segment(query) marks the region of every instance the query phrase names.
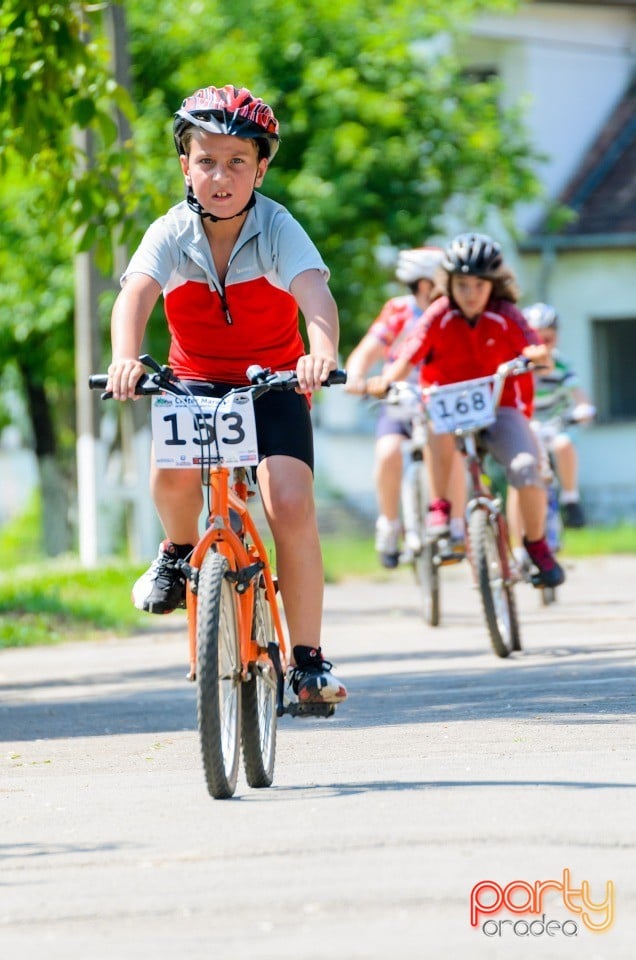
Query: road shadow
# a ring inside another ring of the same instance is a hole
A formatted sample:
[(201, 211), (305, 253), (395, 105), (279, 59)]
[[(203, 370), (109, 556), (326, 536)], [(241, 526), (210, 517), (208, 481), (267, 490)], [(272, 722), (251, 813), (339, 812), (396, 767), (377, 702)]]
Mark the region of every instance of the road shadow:
[[(283, 719), (282, 723), (321, 725), (325, 722), (342, 729), (507, 719), (569, 724), (635, 723), (636, 715), (636, 664), (630, 655), (605, 657), (602, 652), (570, 647), (575, 652), (586, 654), (584, 660), (568, 657), (560, 647), (551, 654), (542, 650), (540, 661), (534, 664), (531, 655), (525, 658), (521, 669), (518, 659), (493, 660), (491, 667), (460, 666), (454, 656), (447, 667), (434, 669), (426, 669), (428, 653), (393, 655), (393, 669), (367, 675), (356, 671), (355, 666), (383, 662), (383, 654), (342, 657), (349, 697), (330, 721)], [(94, 694), (77, 695), (77, 689), (92, 678), (74, 678), (68, 681), (40, 681), (36, 688), (41, 692), (51, 688), (51, 697), (0, 703), (0, 739), (6, 743), (47, 739), (196, 730), (196, 685), (185, 680), (181, 669), (163, 668), (114, 672), (94, 678)], [(5, 685), (5, 689), (21, 692), (29, 696), (28, 684)], [(394, 667), (402, 658), (410, 662), (402, 672)], [(112, 689), (104, 691), (101, 684), (106, 682)]]
[(258, 802), (263, 800), (293, 798), (311, 792), (312, 800), (372, 793), (399, 793), (407, 791), (421, 791), (492, 788), (517, 788), (525, 791), (534, 788), (555, 788), (567, 790), (578, 789), (586, 791), (612, 789), (636, 789), (636, 782), (618, 782), (559, 780), (518, 780), (510, 779), (472, 780), (367, 780), (346, 782), (290, 785), (274, 785), (267, 791), (252, 791), (241, 796), (240, 800)]
[[(14, 703), (0, 705), (0, 741), (8, 744), (36, 740), (165, 732), (191, 731), (196, 729), (196, 692), (193, 685), (184, 680), (181, 685), (159, 690), (127, 692), (119, 690), (71, 699), (56, 699)], [(120, 680), (125, 687), (125, 674)]]

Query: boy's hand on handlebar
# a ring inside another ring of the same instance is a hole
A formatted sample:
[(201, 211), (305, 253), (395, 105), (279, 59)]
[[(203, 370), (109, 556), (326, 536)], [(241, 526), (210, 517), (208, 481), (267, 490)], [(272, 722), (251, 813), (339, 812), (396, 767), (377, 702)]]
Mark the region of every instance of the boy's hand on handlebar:
[(337, 361), (332, 357), (310, 354), (303, 356), (297, 361), (296, 374), (298, 381), (297, 393), (306, 393), (315, 391), (321, 388), (322, 384), (327, 378), (330, 372), (337, 368)]
[(136, 358), (122, 358), (111, 363), (108, 369), (108, 381), (107, 390), (112, 392), (113, 399), (124, 401), (128, 399), (136, 399), (140, 398), (135, 393), (136, 384), (146, 371), (143, 364)]
[(365, 376), (361, 374), (357, 374), (347, 371), (347, 381), (344, 387), (346, 392), (357, 395), (364, 395), (367, 391), (367, 381)]
[(381, 399), (385, 397), (388, 391), (390, 384), (382, 374), (374, 377), (369, 378), (366, 383), (366, 393), (371, 396)]
[(548, 348), (543, 344), (539, 344), (537, 345), (529, 345), (523, 349), (522, 354), (536, 365), (547, 366), (552, 366), (552, 364)]

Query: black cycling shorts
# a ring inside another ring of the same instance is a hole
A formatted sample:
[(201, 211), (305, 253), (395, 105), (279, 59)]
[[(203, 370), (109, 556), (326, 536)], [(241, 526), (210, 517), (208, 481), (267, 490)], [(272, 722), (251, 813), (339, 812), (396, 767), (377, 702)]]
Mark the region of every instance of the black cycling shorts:
[[(313, 473), (314, 465), (313, 432), (309, 406), (306, 396), (291, 390), (286, 391), (270, 391), (257, 398), (254, 403), (256, 429), (260, 461), (272, 455), (281, 455), (293, 457), (307, 464)], [(237, 384), (218, 383), (212, 384), (199, 381), (185, 380), (186, 385), (196, 395), (222, 397)]]

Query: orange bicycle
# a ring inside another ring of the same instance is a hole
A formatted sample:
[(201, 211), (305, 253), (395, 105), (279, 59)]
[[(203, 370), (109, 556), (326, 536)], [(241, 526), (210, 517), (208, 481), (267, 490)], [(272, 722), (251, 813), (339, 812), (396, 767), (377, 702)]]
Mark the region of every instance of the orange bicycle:
[[(158, 395), (153, 414), (168, 429), (167, 446), (177, 449), (180, 466), (199, 465), (207, 492), (207, 525), (189, 559), (180, 563), (186, 582), (190, 666), (188, 678), (197, 683), (197, 714), (203, 765), (209, 794), (216, 799), (231, 798), (236, 788), (241, 750), (246, 778), (250, 787), (268, 787), (273, 783), (277, 720), (282, 714), (332, 716), (335, 704), (286, 702), (284, 694), (285, 675), (289, 664), (289, 646), (283, 630), (277, 599), (277, 587), (263, 542), (249, 512), (251, 466), (257, 462), (255, 433), (249, 419), (250, 403), (269, 390), (291, 390), (297, 386), (295, 372), (272, 373), (254, 365), (246, 372), (251, 385), (231, 389), (223, 399), (197, 396), (167, 368), (146, 355), (139, 359), (154, 372), (143, 376), (135, 388), (139, 395)], [(188, 461), (182, 434), (184, 418), (194, 432), (192, 464)], [(105, 389), (108, 377), (100, 373), (89, 378), (90, 388)], [(345, 371), (333, 371), (324, 385), (346, 382)]]

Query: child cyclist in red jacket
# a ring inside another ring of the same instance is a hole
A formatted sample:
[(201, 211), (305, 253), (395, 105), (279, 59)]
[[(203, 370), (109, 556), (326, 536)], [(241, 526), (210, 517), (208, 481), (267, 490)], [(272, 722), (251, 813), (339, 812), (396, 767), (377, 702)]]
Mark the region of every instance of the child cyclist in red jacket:
[[(313, 444), (307, 395), (316, 390), (337, 365), (338, 313), (328, 285), (329, 272), (309, 237), (285, 208), (257, 192), (279, 145), (279, 124), (269, 106), (247, 90), (230, 86), (207, 87), (186, 98), (174, 118), (174, 137), (187, 197), (149, 227), (125, 272), (112, 315), (112, 361), (109, 367), (109, 388), (119, 401), (134, 397), (135, 385), (144, 370), (138, 358), (150, 313), (161, 293), (171, 337), (169, 363), (195, 393), (222, 395), (232, 387), (247, 384), (246, 367), (254, 363), (277, 370), (296, 370), (299, 392), (266, 393), (254, 406), (260, 461), (256, 471), (264, 509), (275, 542), (278, 579), (295, 662), (288, 678), (290, 695), (306, 702), (340, 702), (347, 692), (321, 655), (320, 638), (324, 577), (313, 495)], [(184, 605), (185, 583), (176, 561), (188, 557), (199, 537), (198, 524), (203, 504), (199, 469), (162, 469), (152, 464), (151, 492), (166, 534), (153, 565), (133, 586), (133, 602), (144, 611), (162, 614)], [(306, 353), (298, 326), (299, 308), (305, 318), (309, 348)]]
[[(404, 379), (415, 364), (421, 363), (420, 374), (422, 384), (446, 384), (493, 374), (499, 365), (521, 354), (539, 363), (547, 359), (547, 352), (515, 304), (519, 294), (511, 271), (504, 266), (500, 245), (486, 235), (468, 233), (457, 236), (449, 245), (438, 276), (444, 295), (433, 302), (401, 349), (398, 358), (377, 377), (369, 380), (367, 390), (382, 396), (391, 382)], [(484, 431), (489, 452), (506, 468), (508, 482), (517, 489), (525, 532), (524, 544), (539, 573), (540, 583), (555, 587), (565, 580), (564, 572), (551, 553), (544, 536), (546, 495), (540, 472), (541, 456), (528, 419), (532, 412), (533, 386), (531, 373), (506, 381), (495, 422)], [(442, 496), (430, 505), (427, 527), (434, 534), (448, 532), (450, 509), (448, 498), (450, 472), (455, 448), (453, 434), (429, 434), (435, 488)]]

